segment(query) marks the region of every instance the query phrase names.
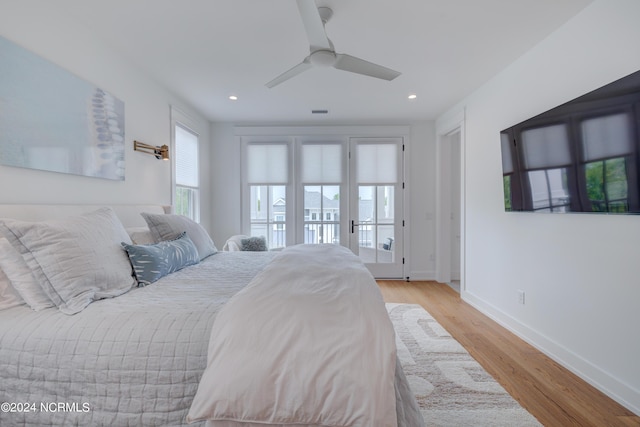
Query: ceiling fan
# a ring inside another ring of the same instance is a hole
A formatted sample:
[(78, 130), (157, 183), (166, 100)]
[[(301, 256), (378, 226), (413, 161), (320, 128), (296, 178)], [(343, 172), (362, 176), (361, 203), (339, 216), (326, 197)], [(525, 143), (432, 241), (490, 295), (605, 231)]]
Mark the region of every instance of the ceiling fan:
[(325, 25), (334, 13), (329, 7), (316, 7), (315, 0), (297, 0), (298, 7), (307, 35), (310, 45), (310, 54), (299, 64), (267, 83), (266, 87), (271, 88), (293, 77), (314, 66), (323, 67), (331, 67), (342, 70), (369, 76), (390, 81), (402, 74), (397, 71), (381, 66), (347, 54), (336, 53), (333, 44), (326, 35)]

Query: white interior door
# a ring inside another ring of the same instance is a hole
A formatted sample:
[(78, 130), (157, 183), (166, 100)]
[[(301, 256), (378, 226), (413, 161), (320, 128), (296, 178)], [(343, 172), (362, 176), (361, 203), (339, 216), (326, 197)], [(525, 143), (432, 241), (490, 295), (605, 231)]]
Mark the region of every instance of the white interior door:
[(404, 278), (403, 197), (403, 138), (350, 138), (350, 204), (349, 245), (351, 250), (358, 255), (376, 278)]

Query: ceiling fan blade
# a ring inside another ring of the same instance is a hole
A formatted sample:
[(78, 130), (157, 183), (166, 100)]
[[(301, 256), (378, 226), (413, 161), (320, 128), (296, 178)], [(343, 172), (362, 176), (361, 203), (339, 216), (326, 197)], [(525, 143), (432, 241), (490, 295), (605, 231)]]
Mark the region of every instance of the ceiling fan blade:
[(366, 75), (373, 77), (390, 81), (398, 77), (401, 73), (383, 66), (379, 65), (345, 54), (336, 54), (336, 61), (334, 65), (334, 68), (355, 73)]
[(308, 56), (301, 63), (288, 70), (266, 84), (267, 88), (272, 88), (277, 85), (295, 76), (312, 67)]
[(315, 2), (315, 0), (297, 0), (298, 9), (302, 19), (312, 51), (323, 49), (330, 50), (332, 49), (331, 44), (326, 34), (324, 26)]

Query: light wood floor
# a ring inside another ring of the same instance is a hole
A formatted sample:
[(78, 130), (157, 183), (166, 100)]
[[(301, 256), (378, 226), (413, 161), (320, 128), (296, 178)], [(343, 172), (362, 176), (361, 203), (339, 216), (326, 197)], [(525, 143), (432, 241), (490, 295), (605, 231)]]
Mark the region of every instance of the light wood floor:
[(463, 301), (457, 292), (447, 285), (434, 282), (410, 282), (386, 280), (378, 280), (385, 302), (419, 304), (429, 312), (515, 399), (545, 426), (640, 426), (640, 418), (594, 388)]

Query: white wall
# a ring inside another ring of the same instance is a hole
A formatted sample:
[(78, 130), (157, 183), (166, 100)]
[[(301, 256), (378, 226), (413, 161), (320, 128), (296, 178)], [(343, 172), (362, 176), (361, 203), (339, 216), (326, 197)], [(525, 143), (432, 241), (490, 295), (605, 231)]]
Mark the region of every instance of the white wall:
[[(155, 145), (170, 144), (170, 105), (176, 105), (199, 123), (204, 160), (209, 158), (209, 123), (198, 114), (166, 90), (151, 80), (134, 66), (103, 43), (90, 27), (90, 23), (77, 22), (58, 11), (54, 2), (40, 2), (37, 11), (27, 2), (3, 2), (0, 11), (0, 35), (24, 48), (33, 52), (91, 83), (109, 92), (125, 103), (125, 156), (126, 164), (125, 181), (116, 181), (4, 166), (0, 165), (0, 203), (107, 204), (171, 204), (171, 170), (170, 163), (160, 161), (151, 156), (133, 151), (133, 139)], [(203, 190), (203, 225), (209, 224), (210, 191), (207, 186)], [(202, 181), (205, 186), (209, 181), (208, 165), (202, 168)]]
[[(435, 253), (435, 223), (434, 219), (435, 175), (435, 135), (433, 122), (411, 124), (407, 147), (405, 175), (407, 180), (407, 199), (405, 204), (408, 208), (405, 217), (409, 232), (405, 233), (406, 247), (408, 258), (408, 269), (405, 274), (416, 280), (434, 279), (434, 264), (429, 255)], [(236, 136), (235, 125), (230, 123), (215, 123), (211, 125), (212, 145), (211, 159), (213, 200), (212, 213), (213, 220), (211, 234), (220, 248), (231, 235), (242, 233), (241, 214), (241, 196), (240, 147), (239, 140)], [(375, 135), (382, 126), (349, 126), (350, 131), (357, 129), (360, 135)], [(325, 126), (327, 136), (341, 134), (345, 127), (337, 126)], [(276, 128), (285, 135), (297, 132), (302, 128), (283, 125)], [(313, 133), (323, 132), (321, 127), (314, 127)]]
[(241, 173), (240, 144), (236, 139), (234, 125), (226, 123), (216, 123), (211, 125), (212, 148), (210, 162), (212, 177), (212, 217), (213, 217), (211, 234), (218, 248), (222, 248), (227, 239), (233, 235), (242, 233), (241, 225)]
[[(466, 215), (466, 280), (463, 298), (508, 327), (634, 411), (640, 414), (640, 341), (637, 330), (640, 323), (640, 263), (638, 259), (640, 236), (640, 217), (616, 215), (504, 213), (499, 132), (503, 129), (640, 69), (640, 24), (640, 2), (636, 0), (598, 0), (442, 117), (465, 109)], [(525, 305), (518, 304), (517, 290), (525, 290)]]
[(435, 206), (436, 194), (436, 165), (435, 122), (430, 122), (411, 125), (411, 144), (408, 157), (404, 160), (409, 168), (408, 179), (408, 193), (410, 209), (409, 216), (410, 232), (407, 237), (408, 243), (410, 276), (411, 280), (433, 280), (435, 275), (436, 235), (435, 224), (436, 210)]

